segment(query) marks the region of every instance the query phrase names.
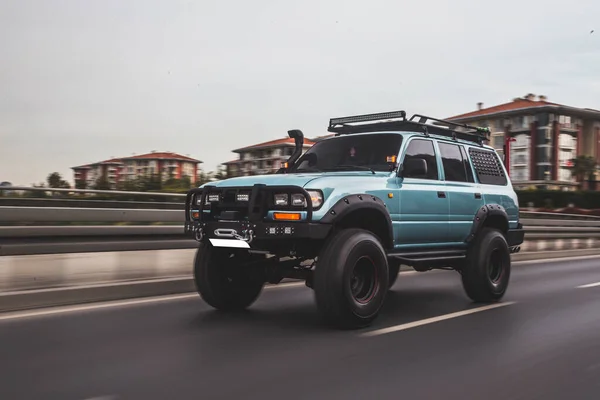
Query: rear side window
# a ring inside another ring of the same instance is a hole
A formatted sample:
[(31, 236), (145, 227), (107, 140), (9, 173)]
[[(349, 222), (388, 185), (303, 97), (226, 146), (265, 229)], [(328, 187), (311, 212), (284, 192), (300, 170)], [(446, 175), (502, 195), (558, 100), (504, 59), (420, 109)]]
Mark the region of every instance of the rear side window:
[(439, 147), (446, 181), (463, 182), (474, 182), (470, 167), (462, 149), (462, 146), (439, 142)]
[(480, 149), (470, 148), (469, 153), (478, 178), (480, 183), (484, 184), (499, 185), (507, 185), (507, 178), (502, 167), (500, 159), (495, 152)]

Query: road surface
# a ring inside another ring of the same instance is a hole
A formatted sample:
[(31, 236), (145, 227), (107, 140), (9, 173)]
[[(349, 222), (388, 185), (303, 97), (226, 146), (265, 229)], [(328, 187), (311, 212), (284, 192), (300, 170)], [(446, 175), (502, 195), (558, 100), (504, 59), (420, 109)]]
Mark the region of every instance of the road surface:
[(493, 308), (471, 304), (463, 293), (457, 272), (402, 273), (391, 292), (381, 316), (372, 327), (358, 331), (335, 331), (324, 326), (317, 315), (312, 290), (297, 284), (267, 288), (249, 312), (225, 316), (209, 308), (197, 296), (187, 295), (0, 315), (0, 399), (287, 399), (504, 399), (600, 399), (600, 257), (567, 261), (515, 264), (510, 289), (500, 306)]

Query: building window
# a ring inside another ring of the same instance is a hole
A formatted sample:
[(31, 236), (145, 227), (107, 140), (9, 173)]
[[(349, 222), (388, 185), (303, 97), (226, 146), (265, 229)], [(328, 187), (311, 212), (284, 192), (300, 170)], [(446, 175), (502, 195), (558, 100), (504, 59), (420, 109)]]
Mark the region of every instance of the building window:
[(496, 149), (502, 149), (504, 144), (504, 135), (502, 134), (494, 134), (496, 135), (492, 135), (492, 147), (494, 147)]

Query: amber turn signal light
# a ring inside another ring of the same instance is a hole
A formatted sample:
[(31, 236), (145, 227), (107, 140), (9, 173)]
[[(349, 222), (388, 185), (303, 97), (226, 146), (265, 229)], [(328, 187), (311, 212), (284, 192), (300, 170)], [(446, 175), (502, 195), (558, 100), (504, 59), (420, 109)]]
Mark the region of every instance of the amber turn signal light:
[(275, 220), (298, 221), (302, 218), (300, 213), (273, 213), (275, 214), (273, 216)]

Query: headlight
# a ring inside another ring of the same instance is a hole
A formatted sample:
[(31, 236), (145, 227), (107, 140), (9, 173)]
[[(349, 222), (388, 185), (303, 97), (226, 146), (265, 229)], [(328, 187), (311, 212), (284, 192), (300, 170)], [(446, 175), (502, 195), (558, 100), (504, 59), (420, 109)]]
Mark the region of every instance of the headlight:
[(286, 194), (275, 194), (274, 197), (274, 202), (276, 206), (287, 206), (288, 204), (288, 195)]
[[(307, 190), (308, 194), (310, 195), (313, 208), (319, 208), (323, 203), (323, 196), (320, 191), (312, 190)], [(291, 194), (291, 205), (295, 207), (307, 207), (305, 196), (301, 194)], [(290, 200), (287, 194), (274, 194), (274, 202), (276, 206), (288, 206)]]
[(313, 208), (319, 208), (323, 203), (323, 194), (319, 191), (312, 190), (308, 190), (309, 195), (311, 196), (311, 200)]

